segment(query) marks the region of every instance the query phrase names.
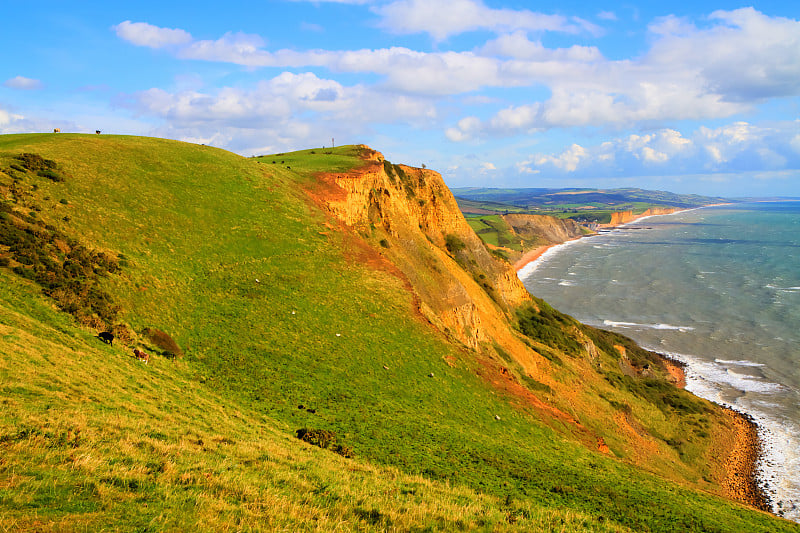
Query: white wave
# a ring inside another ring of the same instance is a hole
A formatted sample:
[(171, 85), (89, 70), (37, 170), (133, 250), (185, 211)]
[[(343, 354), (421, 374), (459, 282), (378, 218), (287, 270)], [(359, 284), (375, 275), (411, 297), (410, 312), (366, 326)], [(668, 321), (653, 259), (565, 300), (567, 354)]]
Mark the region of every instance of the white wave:
[(553, 257), (559, 252), (567, 247), (591, 238), (591, 236), (588, 236), (564, 242), (561, 244), (553, 246), (546, 250), (540, 257), (526, 265), (517, 272), (518, 278), (524, 282), (541, 265)]
[(786, 287), (781, 287), (770, 284), (769, 284), (764, 287), (766, 288), (778, 291), (787, 292), (791, 292), (800, 291), (800, 286)]
[(715, 362), (722, 364), (741, 366), (752, 367), (763, 367), (765, 364), (753, 362), (748, 360), (733, 360), (715, 359)]
[(604, 320), (603, 324), (607, 326), (616, 327), (642, 328), (660, 330), (673, 330), (683, 332), (691, 331), (695, 328), (687, 326), (676, 326), (668, 324), (643, 324), (639, 323)]
[(558, 283), (559, 286), (574, 286), (575, 284), (575, 283), (569, 280), (563, 280)]
[[(776, 404), (760, 395), (779, 392), (786, 387), (766, 381), (762, 378), (736, 373), (722, 366), (749, 363), (739, 366), (754, 366), (758, 364), (747, 361), (716, 360), (712, 362), (690, 355), (661, 351), (668, 357), (678, 360), (686, 365), (684, 369), (687, 384), (686, 389), (696, 395), (750, 416), (755, 420), (762, 445), (762, 454), (757, 463), (757, 479), (771, 501), (773, 513), (800, 523), (800, 479), (797, 474), (800, 470), (800, 427), (789, 421), (783, 421), (774, 416)], [(743, 393), (757, 393), (755, 397), (741, 396), (732, 401), (725, 400), (732, 396), (724, 391), (729, 386)]]

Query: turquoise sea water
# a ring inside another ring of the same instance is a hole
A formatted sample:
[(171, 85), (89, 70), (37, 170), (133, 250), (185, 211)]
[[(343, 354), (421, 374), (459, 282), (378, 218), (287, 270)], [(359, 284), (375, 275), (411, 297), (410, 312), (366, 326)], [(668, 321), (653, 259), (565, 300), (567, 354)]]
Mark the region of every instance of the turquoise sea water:
[(765, 452), (759, 466), (760, 477), (777, 513), (800, 522), (800, 201), (719, 206), (648, 218), (598, 236), (581, 239), (549, 250), (542, 258), (518, 273), (529, 291), (559, 309), (588, 324), (624, 333), (649, 349), (673, 356), (687, 364), (687, 388), (693, 393), (752, 415), (759, 425)]

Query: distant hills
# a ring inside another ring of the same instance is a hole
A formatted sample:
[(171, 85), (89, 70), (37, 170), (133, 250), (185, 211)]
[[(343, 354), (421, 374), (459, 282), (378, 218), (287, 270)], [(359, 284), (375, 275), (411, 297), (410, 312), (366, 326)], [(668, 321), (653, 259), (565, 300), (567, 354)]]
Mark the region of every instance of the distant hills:
[(656, 191), (633, 188), (605, 189), (574, 189), (520, 188), (501, 189), (497, 188), (453, 188), (453, 193), (465, 213), (485, 214), (498, 213), (504, 214), (511, 213), (549, 214), (561, 218), (571, 218), (581, 221), (594, 221), (603, 222), (602, 218), (610, 212), (619, 211), (627, 211), (642, 212), (649, 208), (658, 207), (690, 208), (717, 203), (726, 203), (736, 201), (730, 199), (689, 194), (678, 194), (665, 191)]

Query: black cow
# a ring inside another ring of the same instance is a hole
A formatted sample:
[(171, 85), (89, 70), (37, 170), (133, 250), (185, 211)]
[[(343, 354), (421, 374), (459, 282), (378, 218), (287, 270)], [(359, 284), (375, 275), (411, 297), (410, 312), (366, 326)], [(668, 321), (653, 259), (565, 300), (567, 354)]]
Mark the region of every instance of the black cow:
[(98, 337), (104, 342), (113, 346), (113, 341), (114, 337), (113, 333), (106, 331), (98, 334)]

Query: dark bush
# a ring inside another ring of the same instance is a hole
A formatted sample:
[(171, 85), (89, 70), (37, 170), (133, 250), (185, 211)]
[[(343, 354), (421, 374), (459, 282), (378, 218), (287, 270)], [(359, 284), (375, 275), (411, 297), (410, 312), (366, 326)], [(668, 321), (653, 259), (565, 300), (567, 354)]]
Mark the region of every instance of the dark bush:
[(7, 246), (11, 258), (20, 264), (12, 270), (18, 275), (36, 282), (47, 296), (53, 299), (60, 309), (73, 315), (84, 325), (107, 326), (113, 323), (120, 310), (107, 293), (100, 289), (98, 277), (119, 270), (115, 260), (106, 254), (92, 251), (60, 232), (53, 226), (33, 217), (34, 212), (29, 215), (19, 212), (14, 212), (7, 202), (0, 205), (0, 244)]
[(16, 159), (21, 162), (22, 166), (27, 170), (35, 172), (42, 170), (55, 170), (57, 166), (56, 162), (52, 160), (46, 159), (35, 153), (23, 153), (16, 157)]
[(539, 308), (538, 312), (533, 305), (518, 309), (516, 313), (518, 321), (518, 327), (523, 334), (550, 347), (558, 349), (569, 355), (579, 355), (582, 351), (582, 346), (572, 335), (563, 329), (575, 325), (574, 319), (555, 310), (543, 301), (536, 299)]
[(334, 431), (319, 429), (302, 428), (295, 431), (297, 438), (312, 445), (325, 449), (327, 449), (344, 457), (349, 458), (354, 456), (353, 450), (349, 447), (341, 444), (337, 442), (337, 437)]
[(445, 238), (445, 245), (448, 251), (453, 254), (465, 249), (466, 245), (459, 237), (453, 234), (448, 234)]
[(64, 177), (57, 172), (52, 170), (41, 170), (36, 173), (40, 176), (51, 180), (55, 182), (61, 182), (65, 181)]

